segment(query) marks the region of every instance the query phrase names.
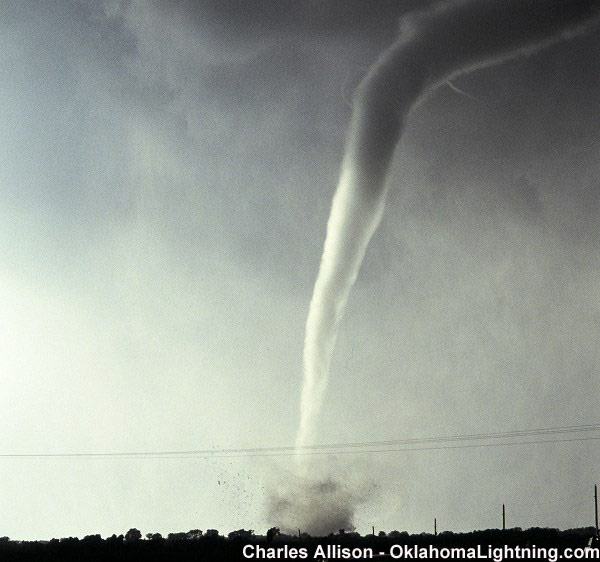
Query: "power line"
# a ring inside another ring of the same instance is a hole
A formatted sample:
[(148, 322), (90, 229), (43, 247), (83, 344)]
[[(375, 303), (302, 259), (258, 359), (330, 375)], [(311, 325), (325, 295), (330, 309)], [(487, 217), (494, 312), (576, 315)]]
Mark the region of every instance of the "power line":
[[(180, 450), (167, 451), (64, 453), (0, 453), (0, 458), (6, 459), (11, 458), (66, 458), (117, 458), (196, 458), (289, 456), (304, 455), (324, 455), (422, 451), (480, 448), (573, 442), (598, 441), (600, 437), (582, 437), (563, 439), (513, 440), (530, 437), (549, 437), (567, 434), (600, 431), (600, 424), (589, 424), (585, 425), (566, 426), (514, 431), (416, 438), (397, 440), (336, 443), (304, 446), (298, 448), (291, 446), (226, 449)], [(461, 443), (476, 440), (487, 441), (497, 439), (513, 439), (506, 442)], [(413, 445), (426, 445), (432, 444), (426, 447), (416, 447)], [(448, 442), (457, 444), (439, 444)]]

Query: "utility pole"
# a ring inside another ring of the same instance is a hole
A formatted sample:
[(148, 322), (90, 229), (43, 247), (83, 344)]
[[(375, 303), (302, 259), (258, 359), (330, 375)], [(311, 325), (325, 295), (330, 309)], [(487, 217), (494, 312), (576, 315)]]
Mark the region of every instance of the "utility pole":
[(595, 502), (595, 521), (596, 533), (596, 537), (600, 537), (599, 533), (598, 512), (598, 496), (597, 485), (595, 485), (595, 492), (594, 496)]
[(375, 530), (373, 525), (372, 527), (372, 533), (374, 537), (375, 535)]
[(505, 508), (505, 504), (503, 504), (502, 507), (502, 529), (505, 530), (506, 528), (505, 524), (506, 524)]
[(437, 520), (438, 519), (434, 518), (434, 536), (437, 536)]
[(302, 538), (301, 540), (301, 532), (299, 528), (298, 531), (299, 540), (301, 543)]

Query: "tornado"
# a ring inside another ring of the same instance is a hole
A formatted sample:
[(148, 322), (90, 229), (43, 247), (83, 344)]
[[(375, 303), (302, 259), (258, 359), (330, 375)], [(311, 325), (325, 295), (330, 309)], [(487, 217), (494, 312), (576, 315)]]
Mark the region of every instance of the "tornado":
[(461, 74), (533, 53), (554, 43), (587, 31), (598, 22), (600, 0), (458, 0), (439, 3), (426, 11), (410, 14), (403, 19), (395, 42), (388, 47), (371, 67), (356, 91), (337, 188), (332, 203), (322, 256), (306, 323), (303, 357), (303, 384), (300, 407), (300, 421), (296, 441), (297, 452), (315, 442), (315, 430), (328, 382), (331, 361), (340, 324), (369, 242), (381, 220), (388, 188), (386, 179), (392, 157), (410, 111), (426, 94), (447, 81)]

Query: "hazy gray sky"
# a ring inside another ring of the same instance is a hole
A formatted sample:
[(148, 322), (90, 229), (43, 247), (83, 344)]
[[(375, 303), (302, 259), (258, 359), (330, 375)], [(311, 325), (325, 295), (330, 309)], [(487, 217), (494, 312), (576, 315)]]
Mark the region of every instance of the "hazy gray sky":
[[(168, 450), (292, 445), (298, 421), (304, 325), (340, 164), (352, 92), (379, 52), (394, 39), (401, 12), (423, 2), (378, 1), (376, 10), (361, 0), (141, 2), (136, 0), (35, 2), (14, 0), (0, 6), (0, 454)], [(371, 243), (341, 329), (320, 429), (320, 443), (528, 429), (597, 422), (600, 301), (599, 37), (597, 31), (523, 59), (462, 77), (453, 84), (468, 95), (442, 86), (413, 112), (395, 158), (384, 221)], [(121, 533), (131, 527), (164, 533), (200, 528), (267, 530), (265, 499), (272, 482), (293, 470), (292, 458), (194, 460), (0, 459), (0, 535), (22, 538)], [(442, 529), (467, 530), (499, 525), (499, 504), (507, 503), (509, 525), (571, 527), (592, 523), (591, 485), (598, 480), (599, 449), (583, 443), (349, 456), (321, 461), (368, 493), (356, 516), (357, 529), (429, 530), (434, 516)]]

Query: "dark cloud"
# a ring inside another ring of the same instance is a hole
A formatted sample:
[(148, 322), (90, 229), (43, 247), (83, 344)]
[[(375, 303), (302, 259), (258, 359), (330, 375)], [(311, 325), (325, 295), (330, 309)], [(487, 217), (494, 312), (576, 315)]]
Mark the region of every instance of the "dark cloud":
[(380, 0), (372, 5), (361, 0), (301, 0), (297, 1), (259, 0), (179, 0), (175, 2), (155, 2), (155, 6), (163, 13), (179, 11), (202, 25), (208, 23), (225, 37), (250, 38), (281, 33), (295, 35), (319, 35), (327, 38), (352, 34), (371, 34), (384, 35), (397, 27), (399, 16), (413, 9), (425, 7), (433, 2), (429, 0)]
[[(14, 0), (2, 4), (0, 64), (0, 224), (2, 229), (0, 297), (5, 320), (2, 407), (6, 448), (84, 450), (291, 445), (296, 430), (303, 328), (341, 158), (353, 92), (376, 56), (395, 39), (402, 11), (430, 3), (352, 0), (331, 2), (281, 1), (146, 2), (137, 0), (67, 0), (45, 3)], [(533, 56), (460, 77), (432, 92), (412, 113), (391, 169), (388, 211), (369, 248), (342, 330), (319, 435), (321, 443), (511, 429), (593, 421), (597, 408), (599, 358), (596, 349), (600, 194), (598, 161), (600, 40), (597, 33), (563, 42)], [(556, 508), (541, 520), (529, 515), (532, 478), (542, 489), (577, 495), (597, 464), (591, 449), (558, 447), (533, 449), (373, 457), (373, 466), (361, 471), (351, 455), (340, 462), (355, 478), (338, 477), (341, 467), (319, 473), (337, 475), (325, 486), (281, 485), (271, 520), (256, 515), (264, 499), (252, 484), (250, 508), (236, 515), (234, 495), (223, 497), (215, 458), (202, 469), (177, 461), (155, 467), (79, 467), (73, 471), (41, 464), (3, 473), (4, 532), (15, 537), (111, 533), (134, 526), (168, 533), (181, 528), (266, 528), (298, 513), (319, 523), (303, 501), (337, 500), (322, 508), (334, 528), (353, 523), (364, 533), (372, 523), (418, 531), (430, 527), (429, 492), (434, 487), (448, 526), (480, 526), (481, 496), (497, 503), (522, 501), (523, 524), (585, 524)], [(358, 492), (366, 473), (386, 485), (386, 505)], [(50, 480), (57, 499), (83, 509), (65, 510), (49, 522), (44, 504)], [(231, 458), (231, 471), (256, 470)]]

